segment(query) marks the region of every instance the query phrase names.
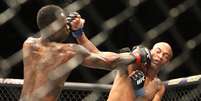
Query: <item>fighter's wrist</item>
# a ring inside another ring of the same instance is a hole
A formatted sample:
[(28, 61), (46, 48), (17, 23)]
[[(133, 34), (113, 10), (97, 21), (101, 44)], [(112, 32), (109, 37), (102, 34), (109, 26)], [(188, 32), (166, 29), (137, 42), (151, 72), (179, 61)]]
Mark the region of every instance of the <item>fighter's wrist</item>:
[(131, 55), (130, 60), (130, 64), (134, 63), (136, 59), (133, 55)]
[(83, 32), (83, 29), (81, 27), (80, 29), (73, 31), (72, 30), (72, 34), (74, 38), (78, 38), (82, 36)]
[(141, 63), (141, 58), (140, 54), (139, 54), (135, 52), (131, 52), (132, 57), (133, 55), (132, 62), (132, 63), (139, 64)]

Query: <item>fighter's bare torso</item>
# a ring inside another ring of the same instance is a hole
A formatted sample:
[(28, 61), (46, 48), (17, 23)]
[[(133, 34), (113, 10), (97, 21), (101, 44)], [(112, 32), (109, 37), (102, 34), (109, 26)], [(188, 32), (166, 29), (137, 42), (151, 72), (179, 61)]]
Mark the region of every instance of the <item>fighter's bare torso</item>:
[[(135, 92), (133, 90), (133, 86), (131, 82), (132, 82), (128, 77), (128, 76), (127, 72), (121, 72), (119, 71), (116, 76), (113, 84), (113, 89), (111, 90), (114, 90), (110, 92), (108, 101), (148, 101), (152, 100), (155, 94), (159, 91), (162, 84), (162, 83), (157, 77), (153, 78), (151, 78), (147, 75), (145, 75), (146, 77), (145, 76), (144, 91), (144, 96), (135, 96)], [(129, 71), (132, 72), (136, 70), (131, 70), (133, 71)]]
[(36, 38), (28, 38), (25, 42), (23, 46), (24, 69), (24, 83), (22, 93), (22, 97), (25, 96), (25, 97), (34, 96), (33, 93), (35, 93), (37, 89), (38, 89), (44, 86), (47, 86), (47, 84), (51, 85), (52, 89), (49, 91), (41, 98), (39, 99), (46, 101), (55, 101), (58, 93), (61, 89), (61, 87), (63, 87), (64, 82), (66, 79), (68, 75), (68, 73), (58, 78), (53, 81), (51, 81), (51, 79), (49, 75), (49, 73), (57, 68), (61, 65), (68, 61), (70, 59), (75, 55), (75, 51), (73, 47), (74, 45), (75, 44), (70, 44), (52, 43), (54, 42), (48, 43), (43, 43), (40, 39)]
[(140, 96), (136, 97), (136, 100), (139, 101), (152, 101), (152, 100), (157, 92), (160, 90), (162, 83), (159, 79), (155, 77), (156, 78), (151, 79), (153, 78), (150, 79), (149, 77), (146, 77), (145, 80), (144, 89), (145, 91), (143, 92), (145, 92), (144, 96)]

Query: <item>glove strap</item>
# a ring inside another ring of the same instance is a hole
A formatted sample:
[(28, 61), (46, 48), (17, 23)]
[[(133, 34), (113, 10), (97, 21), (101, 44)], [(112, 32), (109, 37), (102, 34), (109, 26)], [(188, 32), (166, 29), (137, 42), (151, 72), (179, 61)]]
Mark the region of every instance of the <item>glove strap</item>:
[(74, 38), (78, 38), (81, 37), (82, 33), (83, 35), (83, 29), (81, 28), (75, 31), (72, 31), (72, 34)]
[(141, 62), (141, 57), (138, 53), (132, 52), (131, 51), (131, 55), (134, 56), (134, 61), (133, 62), (137, 64), (140, 64)]

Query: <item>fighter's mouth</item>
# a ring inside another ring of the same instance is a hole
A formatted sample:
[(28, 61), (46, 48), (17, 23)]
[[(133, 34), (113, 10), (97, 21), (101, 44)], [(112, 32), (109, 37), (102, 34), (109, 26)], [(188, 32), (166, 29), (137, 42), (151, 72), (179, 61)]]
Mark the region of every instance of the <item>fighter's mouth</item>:
[(160, 61), (156, 60), (153, 60), (152, 63), (158, 65), (160, 64)]

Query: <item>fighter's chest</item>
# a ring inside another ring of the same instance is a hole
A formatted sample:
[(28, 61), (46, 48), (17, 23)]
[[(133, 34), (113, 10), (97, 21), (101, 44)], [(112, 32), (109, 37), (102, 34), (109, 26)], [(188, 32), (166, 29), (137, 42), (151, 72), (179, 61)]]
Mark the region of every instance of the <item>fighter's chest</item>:
[(161, 84), (159, 80), (157, 79), (152, 79), (152, 80), (148, 78), (146, 78), (145, 81), (144, 88), (145, 86), (145, 91), (146, 95), (150, 95), (149, 96), (153, 95), (160, 90)]

